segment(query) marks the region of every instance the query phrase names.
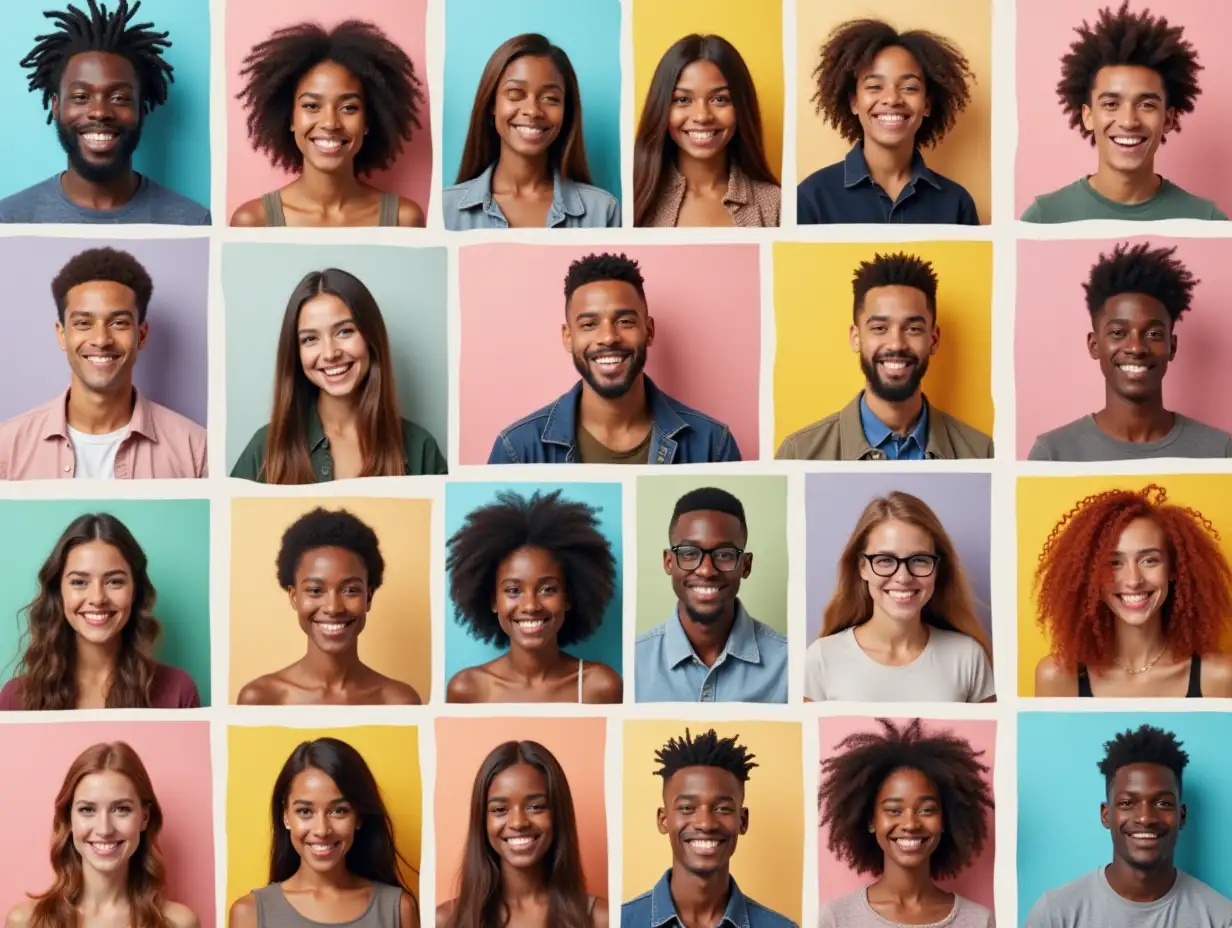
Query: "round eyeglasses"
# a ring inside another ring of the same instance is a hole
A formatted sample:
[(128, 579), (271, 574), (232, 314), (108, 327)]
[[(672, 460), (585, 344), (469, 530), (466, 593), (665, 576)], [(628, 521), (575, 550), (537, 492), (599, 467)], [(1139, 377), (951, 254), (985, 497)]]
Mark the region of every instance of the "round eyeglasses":
[(930, 554), (916, 554), (902, 558), (893, 555), (882, 553), (861, 555), (868, 563), (874, 574), (884, 578), (892, 577), (898, 572), (900, 565), (905, 565), (910, 575), (919, 578), (931, 576), (935, 571), (937, 565), (941, 559), (940, 555)]
[(721, 546), (714, 548), (705, 548), (694, 545), (677, 545), (670, 548), (674, 555), (678, 566), (683, 570), (690, 571), (698, 569), (706, 555), (710, 556), (711, 562), (716, 569), (723, 572), (735, 571), (740, 563), (744, 550), (734, 546)]

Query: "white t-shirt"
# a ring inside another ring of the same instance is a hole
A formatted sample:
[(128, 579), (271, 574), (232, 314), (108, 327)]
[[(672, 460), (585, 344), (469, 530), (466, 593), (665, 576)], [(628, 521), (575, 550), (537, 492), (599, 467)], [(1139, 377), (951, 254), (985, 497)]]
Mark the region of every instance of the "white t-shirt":
[(118, 449), (128, 434), (129, 428), (126, 424), (121, 430), (104, 434), (90, 434), (81, 432), (69, 426), (69, 437), (75, 453), (76, 463), (74, 475), (75, 479), (115, 479), (115, 462)]
[(804, 696), (813, 701), (838, 700), (868, 702), (954, 702), (977, 703), (996, 695), (992, 666), (983, 649), (975, 639), (958, 632), (932, 627), (925, 649), (912, 663), (902, 666), (888, 666), (875, 661), (857, 643), (853, 629), (814, 640), (806, 649)]

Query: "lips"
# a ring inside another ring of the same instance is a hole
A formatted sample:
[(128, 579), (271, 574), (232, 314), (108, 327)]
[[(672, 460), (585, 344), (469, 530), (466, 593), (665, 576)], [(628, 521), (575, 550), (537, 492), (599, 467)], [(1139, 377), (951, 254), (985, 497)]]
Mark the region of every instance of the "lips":
[(588, 360), (603, 373), (609, 375), (619, 374), (625, 367), (628, 361), (634, 354), (630, 351), (602, 351), (588, 356)]
[(102, 842), (92, 841), (87, 843), (93, 853), (98, 856), (104, 858), (117, 856), (121, 851), (123, 846), (123, 842), (112, 841), (110, 842)]
[(1125, 608), (1135, 610), (1147, 608), (1150, 604), (1153, 593), (1142, 592), (1140, 593), (1123, 593), (1115, 595), (1117, 599)]
[(918, 599), (920, 594), (920, 590), (884, 590), (885, 595), (895, 604), (910, 605)]
[(355, 624), (356, 620), (352, 618), (340, 621), (326, 620), (313, 620), (313, 624), (321, 633), (327, 637), (342, 637)]
[(520, 138), (533, 143), (541, 142), (547, 139), (551, 131), (549, 127), (541, 126), (518, 124), (511, 124), (511, 128)]
[(706, 857), (717, 856), (722, 846), (726, 843), (725, 839), (713, 837), (696, 837), (685, 839), (682, 843), (696, 855)]
[(120, 360), (120, 355), (114, 354), (108, 354), (104, 355), (85, 355), (84, 359), (93, 366), (100, 367), (110, 366), (116, 363)]
[(899, 356), (884, 356), (876, 360), (877, 369), (884, 379), (894, 381), (905, 380), (911, 376), (918, 363), (915, 358)]
[(340, 842), (336, 841), (329, 842), (304, 842), (303, 846), (310, 856), (317, 859), (327, 858), (333, 856), (336, 851), (340, 846)]
[(336, 384), (344, 381), (356, 366), (356, 362), (352, 361), (317, 368), (328, 384)]
[(350, 140), (343, 137), (329, 136), (317, 136), (308, 138), (317, 150), (325, 154), (339, 154)]
[(115, 610), (82, 610), (77, 613), (87, 625), (95, 628), (104, 627), (109, 624), (116, 614)]
[(1136, 136), (1116, 135), (1109, 138), (1118, 148), (1127, 151), (1133, 151), (1144, 146), (1149, 139), (1144, 136)]
[(908, 856), (912, 856), (921, 854), (927, 850), (930, 839), (923, 836), (901, 836), (889, 838), (890, 842), (902, 853)]
[(93, 153), (105, 153), (115, 148), (121, 135), (117, 131), (108, 129), (88, 129), (79, 131), (78, 135), (82, 147)]
[(541, 838), (541, 834), (535, 834), (531, 835), (512, 835), (501, 839), (510, 851), (516, 854), (526, 854), (533, 851)]
[(718, 600), (722, 592), (722, 586), (718, 584), (708, 583), (695, 583), (693, 584), (687, 584), (686, 588), (692, 598), (703, 603), (711, 603)]
[(534, 637), (544, 634), (550, 626), (550, 619), (546, 617), (534, 616), (536, 617), (526, 617), (510, 620), (512, 626), (518, 630), (520, 634), (530, 637)]
[(683, 134), (689, 139), (691, 144), (701, 148), (711, 147), (723, 140), (724, 134), (723, 130), (717, 129), (686, 129)]
[(873, 115), (873, 120), (880, 127), (894, 131), (899, 131), (904, 129), (908, 126), (910, 121), (906, 113), (886, 113), (884, 112)]

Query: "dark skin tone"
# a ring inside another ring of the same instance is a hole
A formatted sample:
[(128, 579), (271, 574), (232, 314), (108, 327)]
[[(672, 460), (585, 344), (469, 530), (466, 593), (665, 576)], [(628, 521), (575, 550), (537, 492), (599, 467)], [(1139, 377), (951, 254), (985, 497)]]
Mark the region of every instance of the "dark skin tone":
[(954, 908), (954, 895), (939, 888), (930, 876), (930, 861), (940, 842), (944, 829), (941, 793), (921, 771), (902, 767), (891, 773), (879, 787), (869, 826), (884, 854), (883, 873), (867, 890), (868, 903), (881, 917), (898, 924), (915, 925), (935, 924), (946, 918)]
[(510, 63), (502, 74), (493, 106), (493, 121), (500, 140), (500, 151), (497, 165), (492, 176), (492, 195), (511, 227), (546, 227), (554, 192), (553, 172), (549, 163), (549, 148), (559, 135), (565, 119), (566, 95), (565, 79), (548, 57), (523, 56)]
[(1176, 112), (1167, 104), (1162, 76), (1149, 68), (1132, 65), (1102, 67), (1095, 76), (1090, 100), (1082, 109), (1083, 126), (1093, 133), (1099, 159), (1098, 171), (1088, 178), (1090, 185), (1101, 195), (1118, 203), (1131, 204), (1146, 202), (1158, 193), (1163, 179), (1155, 172), (1154, 161), (1157, 150), (1166, 135), (1175, 126)]
[[(891, 390), (911, 384), (921, 369), (937, 351), (941, 335), (924, 293), (913, 287), (893, 285), (873, 288), (866, 292), (857, 321), (850, 327), (849, 340), (852, 350), (861, 356), (863, 364), (872, 364), (879, 381)], [(917, 381), (914, 389), (900, 399), (885, 399), (872, 389), (865, 389), (864, 397), (870, 409), (879, 420), (901, 437), (910, 434), (923, 411), (923, 394)]]
[(857, 74), (856, 89), (849, 99), (852, 113), (858, 117), (862, 129), (864, 155), (872, 178), (894, 201), (911, 180), (915, 137), (923, 120), (930, 112), (923, 69), (908, 51), (900, 47), (890, 47), (881, 51), (869, 66)]
[(730, 227), (735, 224), (723, 203), (730, 182), (726, 150), (736, 133), (736, 114), (726, 79), (715, 63), (705, 60), (692, 62), (683, 69), (676, 83), (668, 118), (668, 135), (677, 147), (676, 167), (686, 181), (686, 191), (677, 221), (678, 227)]
[(1094, 415), (1096, 424), (1111, 437), (1128, 442), (1147, 442), (1162, 439), (1175, 425), (1175, 413), (1164, 407), (1163, 382), (1169, 363), (1176, 357), (1177, 341), (1168, 312), (1159, 300), (1143, 294), (1123, 293), (1110, 298), (1092, 318), (1093, 329), (1087, 340), (1090, 357), (1098, 362), (1105, 381), (1105, 407)]
[(1174, 856), (1176, 842), (1186, 822), (1186, 807), (1181, 801), (1181, 786), (1172, 770), (1160, 764), (1142, 763), (1128, 765), (1118, 770), (1108, 791), (1108, 800), (1100, 805), (1101, 822), (1112, 834), (1113, 860), (1105, 871), (1109, 884), (1117, 894), (1130, 901), (1143, 903), (1157, 901), (1170, 891), (1176, 880)]

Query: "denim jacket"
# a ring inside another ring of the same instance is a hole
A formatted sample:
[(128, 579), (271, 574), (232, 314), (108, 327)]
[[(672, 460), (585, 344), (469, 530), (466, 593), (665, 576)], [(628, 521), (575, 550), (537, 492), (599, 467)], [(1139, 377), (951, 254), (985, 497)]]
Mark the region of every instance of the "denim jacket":
[[(672, 899), (670, 887), (670, 868), (664, 874), (652, 889), (622, 905), (620, 924), (624, 928), (683, 928)], [(730, 878), (730, 896), (727, 908), (719, 924), (719, 928), (799, 928), (795, 922), (744, 895), (737, 885), (735, 879)]]
[[(566, 179), (555, 170), (552, 202), (544, 227), (589, 228), (619, 228), (621, 224), (620, 204), (612, 194), (595, 186)], [(444, 228), (451, 231), (509, 228), (508, 222), (490, 191), (495, 163), (472, 180), (446, 187), (443, 193)]]

